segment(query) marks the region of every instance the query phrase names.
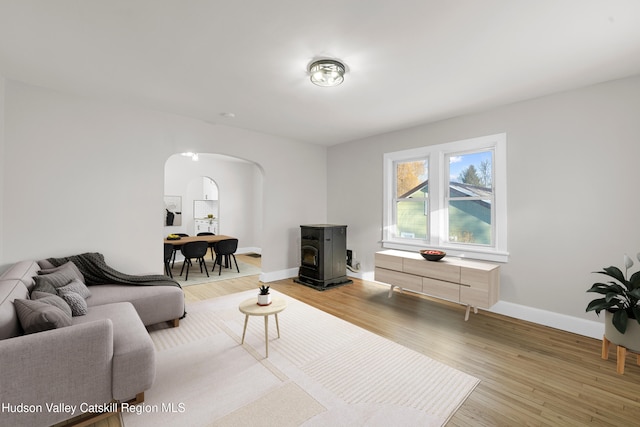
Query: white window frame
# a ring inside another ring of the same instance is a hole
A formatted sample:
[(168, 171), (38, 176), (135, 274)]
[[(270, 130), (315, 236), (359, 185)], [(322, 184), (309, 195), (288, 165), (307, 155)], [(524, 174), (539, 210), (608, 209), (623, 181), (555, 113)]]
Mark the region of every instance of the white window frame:
[[(383, 235), (382, 246), (385, 248), (415, 251), (428, 248), (445, 250), (448, 255), (474, 259), (502, 262), (508, 262), (507, 239), (507, 172), (506, 133), (497, 134), (394, 152), (384, 154), (383, 217)], [(493, 178), (494, 205), (492, 211), (494, 221), (492, 225), (494, 237), (492, 246), (449, 242), (448, 229), (448, 204), (449, 166), (444, 160), (451, 154), (460, 154), (493, 150), (492, 174)], [(428, 159), (429, 198), (428, 239), (405, 239), (395, 236), (395, 162), (411, 161), (416, 159)]]

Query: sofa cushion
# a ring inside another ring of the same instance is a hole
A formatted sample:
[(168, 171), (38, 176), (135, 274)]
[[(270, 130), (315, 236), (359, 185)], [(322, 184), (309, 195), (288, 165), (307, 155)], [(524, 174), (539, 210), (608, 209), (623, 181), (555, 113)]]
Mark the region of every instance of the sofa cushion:
[[(112, 402), (111, 384), (112, 372), (113, 339), (112, 322), (106, 318), (86, 324), (61, 328), (0, 341), (0, 407), (23, 404), (24, 410), (0, 410), (0, 425), (4, 427), (67, 425), (64, 421), (79, 414), (80, 405), (94, 405)], [(54, 404), (60, 409), (63, 405), (75, 406), (76, 412), (55, 409)]]
[(80, 270), (78, 268), (73, 262), (70, 261), (60, 266), (49, 268), (43, 268), (38, 271), (38, 275), (44, 275), (54, 273), (62, 270), (63, 271), (71, 270), (76, 277), (83, 283), (85, 282), (84, 277)]
[(24, 283), (16, 278), (12, 280), (0, 280), (0, 339), (10, 338), (22, 335), (23, 331), (21, 327), (13, 301), (18, 298), (21, 299), (29, 299), (29, 294), (28, 289)]
[(32, 300), (36, 300), (59, 308), (66, 314), (70, 317), (72, 317), (72, 312), (71, 308), (64, 299), (56, 295), (52, 295), (48, 293), (40, 292), (32, 292), (31, 297)]
[(40, 291), (35, 289), (30, 293), (30, 299), (35, 300), (36, 300), (47, 297), (48, 296), (57, 296), (57, 292), (55, 295), (49, 292)]
[(73, 316), (82, 316), (87, 314), (88, 308), (86, 301), (80, 294), (71, 290), (67, 290), (63, 287), (59, 289), (60, 293), (59, 294), (62, 299), (68, 304), (71, 310)]
[(58, 294), (70, 307), (73, 316), (81, 316), (86, 314), (88, 310), (86, 299), (87, 297), (91, 296), (91, 293), (86, 285), (76, 278), (74, 279), (68, 284), (62, 287), (56, 289)]
[(12, 265), (0, 275), (0, 280), (20, 280), (26, 286), (29, 291), (31, 291), (34, 285), (33, 275), (35, 277), (40, 269), (39, 264), (34, 261), (27, 261), (18, 262)]
[(172, 286), (113, 285), (98, 285), (89, 287), (92, 293), (91, 297), (87, 299), (87, 304), (92, 310), (94, 306), (127, 301), (132, 303), (144, 325), (148, 326), (162, 322), (181, 318), (184, 313), (184, 293), (181, 288)]
[(155, 380), (155, 349), (150, 336), (131, 303), (124, 302), (97, 306), (92, 306), (87, 315), (80, 317), (73, 317), (72, 321), (74, 325), (92, 322), (96, 320), (109, 319), (113, 322), (113, 333), (112, 388), (113, 398), (119, 400), (128, 400), (136, 396), (140, 391), (149, 389)]
[(37, 275), (33, 278), (35, 282), (35, 289), (42, 291), (49, 292), (51, 288), (59, 288), (65, 286), (75, 279), (82, 281), (84, 278), (76, 272), (78, 270), (68, 266), (48, 274)]
[(66, 292), (72, 291), (77, 293), (85, 299), (91, 296), (91, 292), (87, 286), (84, 283), (77, 279), (74, 279), (68, 284), (64, 286), (57, 289), (57, 293)]
[(41, 281), (40, 283), (36, 284), (35, 285), (32, 289), (32, 293), (36, 292), (39, 293), (47, 293), (51, 295), (57, 295), (57, 293), (56, 289), (52, 284), (47, 281)]
[(35, 300), (15, 299), (14, 304), (21, 326), (26, 334), (55, 329), (71, 325), (71, 318), (59, 308), (49, 304)]

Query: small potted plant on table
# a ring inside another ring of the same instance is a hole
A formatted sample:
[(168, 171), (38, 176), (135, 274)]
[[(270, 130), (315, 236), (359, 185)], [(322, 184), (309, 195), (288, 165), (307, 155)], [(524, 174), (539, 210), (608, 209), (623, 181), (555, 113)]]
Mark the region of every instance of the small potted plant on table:
[(259, 288), (258, 301), (258, 305), (265, 306), (271, 304), (271, 296), (269, 292), (270, 288), (269, 286), (263, 285)]

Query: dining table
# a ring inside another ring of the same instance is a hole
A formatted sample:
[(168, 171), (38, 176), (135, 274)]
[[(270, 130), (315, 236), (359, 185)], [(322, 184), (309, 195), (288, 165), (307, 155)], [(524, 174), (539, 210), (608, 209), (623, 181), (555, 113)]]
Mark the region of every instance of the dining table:
[(164, 242), (176, 246), (180, 246), (186, 243), (191, 242), (196, 242), (201, 241), (209, 243), (213, 243), (228, 239), (233, 239), (234, 237), (226, 235), (204, 235), (200, 236), (185, 236), (178, 239), (169, 239), (165, 237)]

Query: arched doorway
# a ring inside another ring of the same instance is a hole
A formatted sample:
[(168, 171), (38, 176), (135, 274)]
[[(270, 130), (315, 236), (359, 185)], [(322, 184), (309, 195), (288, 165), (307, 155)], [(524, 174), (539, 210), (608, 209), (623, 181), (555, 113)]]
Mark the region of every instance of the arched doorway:
[(180, 197), (182, 206), (181, 211), (182, 220), (180, 225), (168, 226), (165, 223), (164, 234), (179, 233), (194, 235), (198, 232), (196, 220), (203, 219), (202, 215), (213, 215), (215, 219), (216, 234), (225, 234), (239, 238), (238, 253), (262, 253), (263, 217), (263, 170), (259, 165), (242, 159), (218, 154), (198, 153), (197, 160), (178, 154), (173, 155), (165, 162), (165, 197)]

